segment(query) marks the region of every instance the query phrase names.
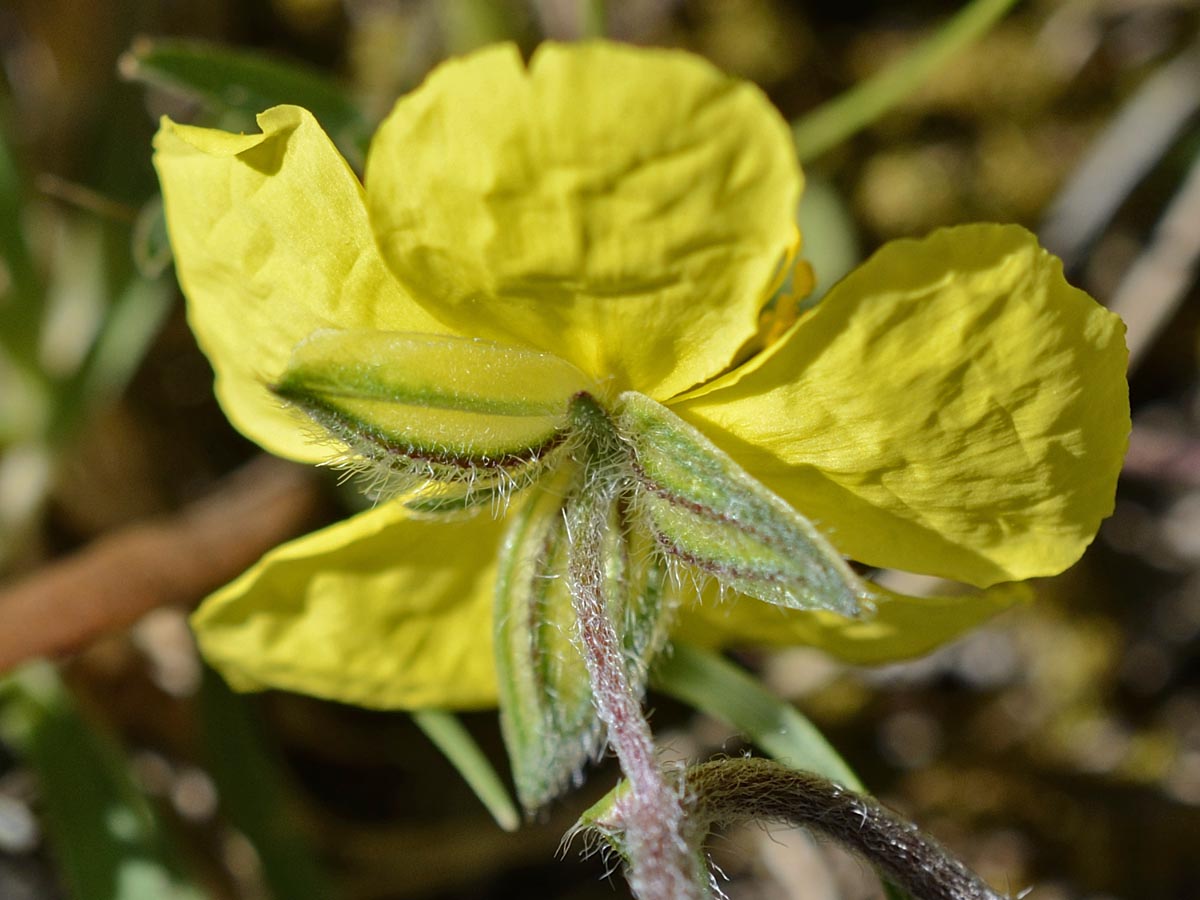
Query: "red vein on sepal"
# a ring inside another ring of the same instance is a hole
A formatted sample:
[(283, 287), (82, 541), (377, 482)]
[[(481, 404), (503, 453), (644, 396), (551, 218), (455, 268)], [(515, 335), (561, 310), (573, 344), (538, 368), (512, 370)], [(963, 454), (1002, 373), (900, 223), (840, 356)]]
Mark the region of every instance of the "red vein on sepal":
[(725, 513), (699, 502), (673, 492), (651, 477), (637, 460), (636, 450), (630, 447), (630, 469), (634, 472), (638, 486), (647, 492), (666, 501), (674, 507), (681, 508), (713, 522), (735, 526), (745, 534), (752, 536), (767, 545), (785, 551), (789, 548), (787, 543), (778, 536), (757, 528), (746, 522), (743, 518)]
[(717, 577), (722, 576), (732, 579), (743, 579), (749, 581), (765, 581), (777, 584), (785, 585), (791, 580), (782, 574), (752, 569), (748, 570), (724, 564), (713, 559), (697, 555), (683, 549), (673, 542), (665, 533), (658, 529), (654, 529), (653, 534), (656, 544), (667, 554), (687, 565)]
[(352, 446), (356, 440), (365, 442), (389, 455), (465, 470), (514, 468), (538, 461), (553, 450), (564, 444), (570, 435), (570, 429), (564, 428), (556, 429), (545, 440), (531, 446), (505, 452), (501, 455), (491, 457), (487, 453), (476, 455), (453, 451), (447, 448), (424, 447), (411, 442), (399, 441), (382, 433), (372, 425), (347, 414), (337, 407), (310, 396), (291, 396), (276, 389), (276, 393), (284, 400), (295, 405), (341, 440)]

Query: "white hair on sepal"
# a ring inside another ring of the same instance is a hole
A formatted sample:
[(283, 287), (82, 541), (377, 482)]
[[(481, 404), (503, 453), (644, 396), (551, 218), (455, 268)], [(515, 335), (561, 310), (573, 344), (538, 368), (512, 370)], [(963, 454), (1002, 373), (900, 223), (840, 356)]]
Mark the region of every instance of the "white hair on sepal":
[(648, 507), (649, 493), (635, 481), (631, 481), (627, 504), (631, 528), (641, 529), (649, 538), (639, 549), (649, 560), (663, 571), (666, 577), (662, 588), (668, 595), (668, 601), (675, 607), (679, 606), (684, 595), (700, 598), (710, 583), (716, 583), (722, 600), (727, 589), (716, 573), (701, 568), (680, 557), (669, 537), (656, 528)]
[(680, 596), (684, 595), (702, 600), (709, 589), (709, 585), (715, 586), (718, 604), (724, 601), (730, 589), (714, 572), (703, 569), (672, 554), (659, 542), (658, 551), (663, 565), (667, 571), (674, 591)]
[(556, 854), (560, 859), (564, 859), (577, 838), (581, 841), (580, 859), (587, 860), (597, 857), (601, 860), (605, 868), (600, 877), (604, 879), (610, 879), (621, 870), (625, 864), (625, 860), (615, 842), (616, 838), (597, 826), (580, 821), (565, 833), (560, 841)]
[(292, 405), (308, 415), (313, 443), (330, 446), (333, 454), (320, 465), (342, 471), (341, 482), (356, 479), (362, 492), (375, 503), (397, 501), (409, 507), (415, 515), (436, 518), (473, 516), (486, 507), (497, 519), (507, 513), (512, 496), (540, 479), (569, 453), (572, 437), (566, 429), (553, 433), (540, 445), (497, 458), (484, 454), (473, 456), (453, 447), (403, 444), (347, 422), (344, 417), (319, 409)]

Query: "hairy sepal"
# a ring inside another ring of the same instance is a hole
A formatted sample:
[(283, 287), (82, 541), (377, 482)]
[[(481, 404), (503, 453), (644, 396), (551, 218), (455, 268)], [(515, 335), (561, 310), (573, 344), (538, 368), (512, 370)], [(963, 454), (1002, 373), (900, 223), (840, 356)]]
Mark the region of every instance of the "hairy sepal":
[[(538, 488), (514, 511), (501, 558), (496, 590), (495, 640), (502, 730), (512, 766), (518, 798), (527, 812), (535, 812), (582, 778), (583, 768), (601, 752), (604, 745), (569, 591), (571, 554), (580, 552), (582, 542), (570, 540), (582, 471), (572, 465)], [(624, 497), (611, 499), (602, 544), (604, 586), (618, 638), (622, 643), (630, 683), (639, 694), (645, 690), (649, 660), (666, 642), (669, 615), (664, 572), (646, 538), (631, 532)]]
[(845, 616), (857, 615), (869, 601), (869, 590), (839, 554), (808, 520), (744, 471), (708, 439), (661, 404), (641, 394), (630, 392), (620, 395), (614, 423), (630, 454), (635, 510), (655, 538), (660, 552), (668, 559), (713, 579), (722, 587), (789, 609), (826, 609)]
[(341, 450), (330, 463), (363, 474), (369, 481), (368, 492), (377, 497), (400, 497), (414, 510), (427, 513), (455, 512), (482, 505), (502, 503), (512, 491), (536, 480), (552, 465), (567, 440), (571, 397), (590, 386), (588, 379), (567, 362), (548, 354), (465, 337), (363, 330), (318, 330), (296, 347), (284, 373), (271, 388), (280, 398), (305, 412)]

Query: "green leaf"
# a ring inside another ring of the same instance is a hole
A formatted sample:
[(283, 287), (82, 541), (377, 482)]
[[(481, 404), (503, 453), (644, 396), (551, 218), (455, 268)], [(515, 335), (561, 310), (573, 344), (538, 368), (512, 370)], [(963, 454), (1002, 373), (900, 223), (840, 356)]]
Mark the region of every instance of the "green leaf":
[(809, 521), (750, 476), (702, 434), (659, 403), (638, 393), (622, 393), (614, 425), (630, 450), (634, 475), (634, 509), (655, 536), (659, 551), (669, 559), (711, 576), (723, 587), (789, 609), (825, 609), (844, 615), (855, 615), (870, 592), (843, 559)]
[(520, 817), (504, 785), (486, 757), (455, 715), (445, 710), (426, 709), (412, 712), (413, 720), (454, 766), (491, 814), (499, 826), (506, 831), (514, 831), (520, 826)]
[(934, 74), (946, 61), (985, 34), (1015, 4), (1015, 0), (973, 0), (923, 43), (905, 57), (799, 119), (793, 125), (793, 134), (799, 158), (804, 163), (811, 161), (873, 122), (907, 97)]
[(261, 863), (263, 878), (277, 900), (321, 900), (330, 896), (330, 884), (317, 862), (312, 849), (295, 824), (295, 817), (289, 814), (289, 785), (283, 774), (280, 760), (269, 749), (246, 699), (234, 693), (210, 670), (206, 668), (200, 694), (200, 713), (208, 767), (217, 785), (222, 813), (253, 845)]
[(364, 115), (343, 89), (316, 72), (295, 64), (286, 63), (200, 41), (150, 38), (139, 38), (121, 58), (120, 71), (125, 78), (189, 95), (198, 99), (218, 113), (234, 114), (251, 122), (256, 114), (276, 105), (295, 104), (310, 110), (352, 163), (360, 169), (372, 130)]
[(15, 736), (38, 778), (53, 850), (73, 900), (200, 900), (202, 893), (179, 873), (166, 837), (147, 802), (134, 784), (114, 739), (79, 716), (52, 667), (40, 662), (22, 670), (9, 681), (5, 726), (10, 739)]

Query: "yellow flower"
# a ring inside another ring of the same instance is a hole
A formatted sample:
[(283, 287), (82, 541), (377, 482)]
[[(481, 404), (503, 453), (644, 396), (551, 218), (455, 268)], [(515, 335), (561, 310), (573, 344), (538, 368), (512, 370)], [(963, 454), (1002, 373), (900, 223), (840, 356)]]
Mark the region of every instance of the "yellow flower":
[[(663, 404), (812, 521), (842, 554), (864, 563), (944, 576), (979, 587), (1058, 573), (1077, 559), (1109, 510), (1129, 424), (1120, 321), (1064, 281), (1060, 265), (1018, 226), (969, 225), (887, 245), (763, 350), (740, 362), (767, 330), (764, 314), (779, 268), (795, 244), (793, 218), (801, 183), (786, 125), (760, 92), (683, 53), (594, 44), (540, 47), (527, 68), (512, 46), (495, 47), (443, 65), (395, 107), (371, 144), (364, 188), (310, 115), (297, 107), (276, 107), (258, 117), (262, 134), (236, 135), (163, 121), (155, 156), (190, 322), (216, 373), (216, 393), (231, 422), (261, 447), (292, 460), (323, 463), (337, 454), (298, 406), (279, 402), (289, 376), (336, 370), (325, 388), (335, 398), (345, 379), (366, 378), (410, 392), (388, 404), (359, 398), (360, 412), (448, 442), (473, 427), (500, 452), (551, 430), (580, 390), (610, 405), (630, 390)], [(436, 516), (395, 499), (279, 548), (206, 602), (193, 620), (205, 653), (237, 687), (275, 686), (376, 707), (482, 707), (497, 703), (492, 600), (502, 544), (529, 491), (517, 491), (507, 515)], [(1005, 601), (982, 594), (969, 599), (891, 600), (862, 622), (731, 597), (683, 605), (674, 632), (700, 643), (809, 643), (864, 662), (920, 653), (982, 619)], [(487, 392), (490, 406), (466, 409), (469, 391)]]

